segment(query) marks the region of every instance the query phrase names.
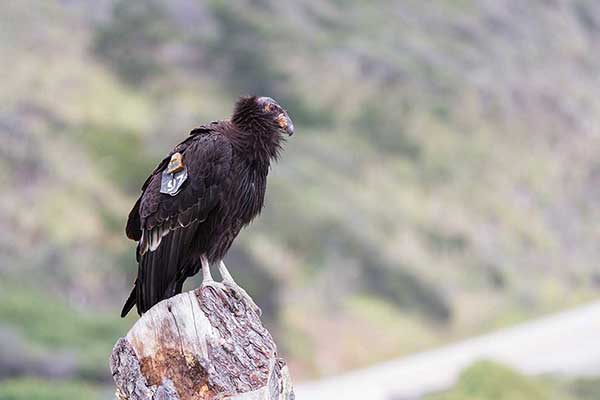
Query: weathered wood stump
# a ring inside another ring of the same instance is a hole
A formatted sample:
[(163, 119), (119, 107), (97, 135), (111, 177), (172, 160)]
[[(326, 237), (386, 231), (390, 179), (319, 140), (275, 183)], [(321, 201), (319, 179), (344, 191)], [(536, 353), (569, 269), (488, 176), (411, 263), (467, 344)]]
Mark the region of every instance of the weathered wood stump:
[(294, 400), (294, 395), (290, 378), (285, 361), (277, 356), (276, 345), (257, 314), (238, 293), (217, 283), (178, 295), (157, 304), (137, 321), (125, 338), (119, 339), (113, 350), (110, 361), (111, 371), (117, 387), (116, 397), (123, 400), (207, 400), (212, 399), (251, 400)]

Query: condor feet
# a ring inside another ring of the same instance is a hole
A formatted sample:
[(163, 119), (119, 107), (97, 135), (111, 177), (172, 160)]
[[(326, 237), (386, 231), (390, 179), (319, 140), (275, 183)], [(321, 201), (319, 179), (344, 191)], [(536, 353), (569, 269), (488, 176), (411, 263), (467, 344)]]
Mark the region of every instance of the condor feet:
[(224, 279), (223, 282), (217, 282), (213, 280), (206, 280), (202, 282), (201, 289), (203, 291), (209, 288), (215, 291), (229, 291), (232, 295), (233, 298), (244, 304), (244, 308), (247, 310), (250, 310), (259, 316), (262, 316), (262, 311), (259, 307), (248, 294), (247, 292), (233, 281), (227, 280), (229, 279)]
[(245, 290), (232, 280), (224, 279), (222, 283), (224, 286), (228, 288), (235, 294), (236, 298), (242, 300), (247, 308), (251, 309), (255, 313), (260, 317), (262, 315), (262, 311), (258, 305), (254, 301), (251, 297)]
[(218, 282), (214, 281), (210, 272), (210, 266), (205, 256), (201, 258), (202, 265), (203, 281), (201, 286), (202, 290), (207, 287), (209, 287), (215, 290), (222, 290), (229, 289), (236, 296), (234, 296), (237, 300), (241, 300), (244, 304), (246, 309), (250, 309), (259, 316), (262, 316), (262, 311), (245, 290), (236, 283), (226, 267), (223, 261), (220, 261), (218, 268), (223, 282)]

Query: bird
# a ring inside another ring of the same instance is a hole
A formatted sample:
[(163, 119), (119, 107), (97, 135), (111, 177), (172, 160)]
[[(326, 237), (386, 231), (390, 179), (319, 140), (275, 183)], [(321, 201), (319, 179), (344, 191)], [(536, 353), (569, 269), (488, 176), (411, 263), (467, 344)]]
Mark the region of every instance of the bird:
[(140, 316), (160, 301), (181, 293), (184, 281), (202, 270), (202, 286), (210, 286), (215, 284), (210, 271), (211, 266), (217, 265), (223, 285), (240, 293), (259, 314), (260, 310), (244, 290), (236, 283), (222, 260), (240, 231), (259, 215), (264, 205), (268, 173), (272, 163), (278, 160), (286, 139), (294, 134), (294, 125), (286, 110), (270, 97), (242, 96), (236, 102), (231, 117), (227, 120), (214, 121), (196, 128), (161, 161), (144, 183), (139, 196), (128, 216), (125, 231), (127, 238), (136, 241), (137, 276), (130, 294), (123, 307), (120, 317), (125, 317), (135, 305)]

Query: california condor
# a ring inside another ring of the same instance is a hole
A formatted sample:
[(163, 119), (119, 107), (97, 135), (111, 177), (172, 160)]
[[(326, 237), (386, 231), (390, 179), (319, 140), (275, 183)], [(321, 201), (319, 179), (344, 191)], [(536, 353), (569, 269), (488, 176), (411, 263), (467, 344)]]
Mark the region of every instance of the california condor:
[(162, 160), (143, 185), (141, 194), (129, 215), (126, 227), (127, 238), (137, 241), (136, 256), (138, 263), (138, 274), (133, 289), (122, 310), (123, 318), (135, 304), (140, 315), (162, 300), (180, 293), (185, 280), (203, 269), (203, 285), (213, 284), (209, 266), (217, 264), (224, 284), (247, 296), (245, 292), (236, 284), (222, 261), (240, 230), (259, 214), (263, 206), (268, 173), (271, 162), (277, 159), (286, 136), (294, 133), (293, 123), (285, 110), (271, 98), (248, 96), (238, 99), (230, 120), (216, 121), (195, 129)]

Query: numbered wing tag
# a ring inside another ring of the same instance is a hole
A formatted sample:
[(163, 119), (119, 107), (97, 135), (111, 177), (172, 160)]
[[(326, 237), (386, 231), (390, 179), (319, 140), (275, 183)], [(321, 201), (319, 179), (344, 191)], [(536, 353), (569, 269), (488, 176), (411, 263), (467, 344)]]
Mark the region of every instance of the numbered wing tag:
[(162, 172), (161, 188), (160, 192), (174, 196), (178, 194), (184, 182), (187, 180), (188, 176), (187, 169), (183, 163), (183, 156), (179, 153), (174, 153), (166, 170)]

